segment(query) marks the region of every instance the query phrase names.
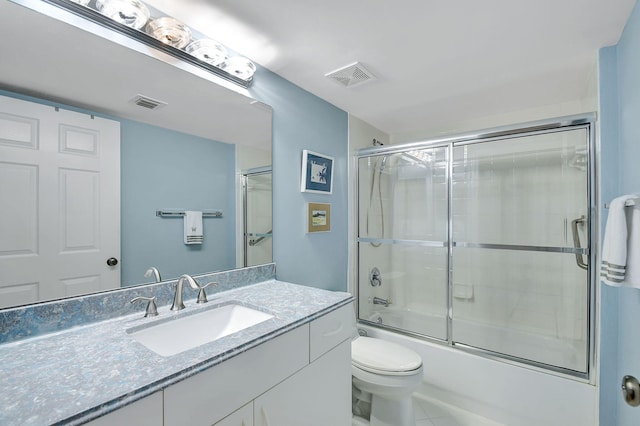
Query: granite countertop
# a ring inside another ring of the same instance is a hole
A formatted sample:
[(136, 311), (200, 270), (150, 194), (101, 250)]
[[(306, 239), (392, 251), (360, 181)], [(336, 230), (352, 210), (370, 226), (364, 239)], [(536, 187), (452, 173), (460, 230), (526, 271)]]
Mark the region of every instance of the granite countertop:
[[(273, 280), (209, 295), (209, 303), (197, 306), (194, 299), (185, 301), (186, 309), (179, 312), (171, 312), (168, 306), (158, 307), (159, 316), (147, 318), (138, 313), (45, 335), (0, 345), (0, 425), (18, 425), (81, 424), (124, 406), (213, 366), (346, 304), (352, 300), (352, 295), (342, 292), (334, 292)], [(169, 357), (160, 356), (136, 341), (126, 333), (127, 329), (173, 316), (189, 315), (231, 301), (272, 314), (273, 318), (237, 333)]]

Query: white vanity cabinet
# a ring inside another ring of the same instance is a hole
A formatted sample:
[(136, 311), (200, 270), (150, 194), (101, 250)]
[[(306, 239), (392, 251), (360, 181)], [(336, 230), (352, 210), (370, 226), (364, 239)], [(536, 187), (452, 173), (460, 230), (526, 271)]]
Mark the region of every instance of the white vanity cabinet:
[(351, 340), (355, 325), (352, 305), (348, 304), (319, 318), (235, 356), (222, 363), (166, 388), (159, 392), (89, 423), (93, 426), (120, 424), (132, 424), (148, 426), (278, 426), (349, 426), (351, 421)]
[(351, 347), (351, 341), (345, 341), (272, 389), (255, 399), (254, 404), (254, 416), (255, 426), (295, 426), (299, 425), (310, 426), (347, 426), (351, 424), (351, 365), (350, 361)]
[(235, 426), (328, 426), (349, 425), (351, 420), (351, 351), (350, 341), (353, 334), (353, 307), (349, 304), (235, 357), (221, 364), (165, 389), (164, 394), (164, 426), (198, 425)]

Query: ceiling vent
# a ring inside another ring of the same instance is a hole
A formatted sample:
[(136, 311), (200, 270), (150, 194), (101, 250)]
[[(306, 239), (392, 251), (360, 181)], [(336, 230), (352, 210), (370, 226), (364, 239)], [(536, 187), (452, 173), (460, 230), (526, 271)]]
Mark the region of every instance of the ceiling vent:
[(365, 69), (361, 63), (357, 62), (328, 73), (324, 75), (346, 87), (353, 87), (359, 85), (376, 78), (372, 73)]
[(139, 94), (132, 98), (129, 102), (141, 107), (153, 110), (161, 108), (167, 105), (168, 103), (161, 101)]

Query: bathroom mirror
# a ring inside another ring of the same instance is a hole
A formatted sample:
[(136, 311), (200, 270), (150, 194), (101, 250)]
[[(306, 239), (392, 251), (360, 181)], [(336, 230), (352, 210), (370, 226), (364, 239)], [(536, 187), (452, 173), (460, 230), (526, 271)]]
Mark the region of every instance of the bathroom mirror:
[[(51, 105), (71, 106), (77, 112), (118, 121), (121, 129), (120, 199), (121, 207), (121, 255), (117, 267), (122, 273), (122, 286), (153, 282), (154, 277), (143, 276), (150, 266), (158, 268), (164, 281), (185, 273), (196, 274), (243, 267), (242, 212), (242, 173), (248, 169), (269, 168), (271, 164), (271, 107), (251, 98), (247, 91), (192, 65), (183, 63), (158, 51), (79, 18), (44, 2), (30, 0), (0, 1), (0, 94)], [(180, 211), (191, 210), (223, 210), (223, 218), (204, 218), (205, 242), (200, 248), (183, 244), (183, 218), (157, 217), (156, 210)], [(153, 101), (160, 101), (160, 107), (153, 109), (139, 106), (132, 100), (141, 94)], [(224, 183), (227, 192), (211, 196), (211, 189)], [(0, 248), (0, 261), (11, 262), (12, 256)], [(250, 230), (260, 234), (270, 241), (270, 229)], [(78, 295), (73, 290), (60, 297)], [(35, 300), (21, 300), (17, 304), (31, 303)], [(193, 145), (201, 146), (204, 151), (198, 151)], [(271, 214), (270, 196), (267, 214)], [(225, 166), (225, 173), (215, 173)], [(0, 296), (7, 293), (0, 286)], [(218, 147), (225, 156), (219, 158)], [(0, 215), (0, 221), (7, 220), (5, 215)], [(207, 228), (217, 233), (208, 235)]]

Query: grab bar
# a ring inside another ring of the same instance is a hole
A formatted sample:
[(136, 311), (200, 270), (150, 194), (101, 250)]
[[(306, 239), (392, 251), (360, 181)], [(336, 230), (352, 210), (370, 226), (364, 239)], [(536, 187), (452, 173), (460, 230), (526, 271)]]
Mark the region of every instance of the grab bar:
[[(578, 228), (578, 224), (583, 224), (586, 220), (584, 215), (580, 216), (582, 217), (572, 220), (571, 225), (574, 247), (577, 249), (581, 248), (581, 244), (580, 242)], [(576, 252), (575, 254), (577, 266), (582, 269), (587, 270), (589, 265), (583, 261), (582, 254)]]
[(250, 239), (249, 241), (249, 245), (251, 246), (255, 246), (266, 238), (272, 236), (272, 230), (269, 230), (269, 231), (258, 238), (256, 239)]

